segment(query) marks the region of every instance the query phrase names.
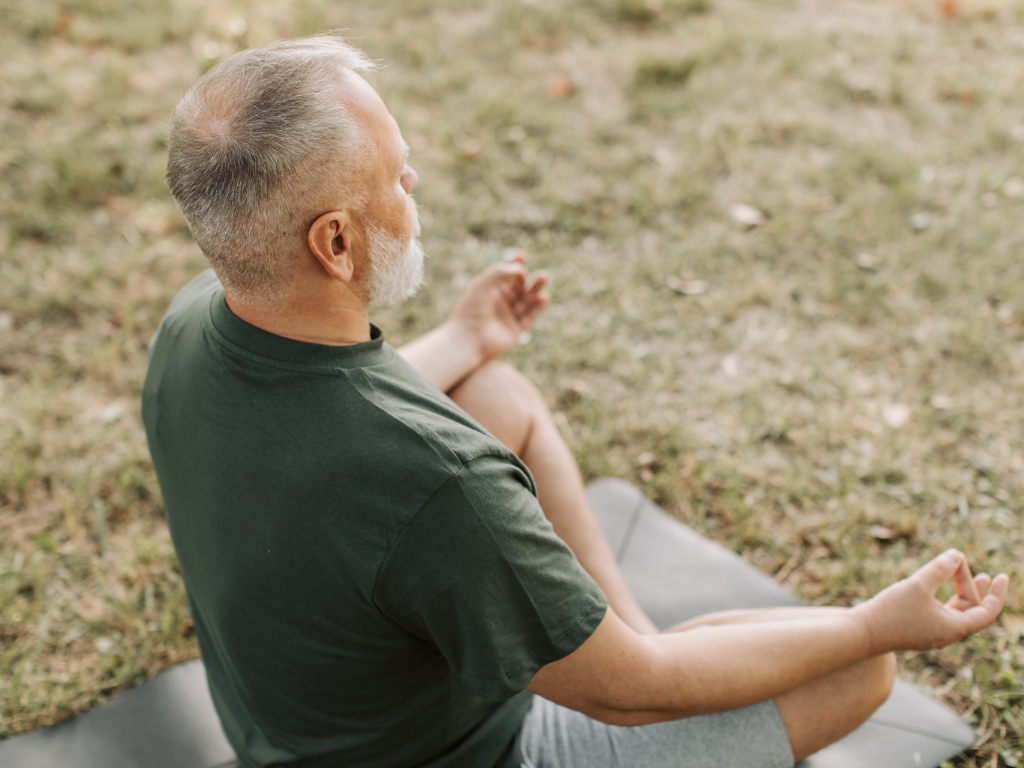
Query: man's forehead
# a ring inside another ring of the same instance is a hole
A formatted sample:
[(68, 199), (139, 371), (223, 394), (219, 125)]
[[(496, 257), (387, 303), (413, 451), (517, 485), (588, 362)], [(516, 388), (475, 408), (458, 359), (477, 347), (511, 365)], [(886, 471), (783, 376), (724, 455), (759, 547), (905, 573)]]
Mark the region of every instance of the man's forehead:
[(409, 159), (409, 146), (403, 138), (397, 124), (381, 98), (369, 83), (353, 72), (343, 71), (338, 81), (338, 96), (358, 126), (360, 132), (376, 146), (375, 157), (389, 167), (395, 154), (401, 152), (403, 162)]
[(409, 149), (401, 134), (396, 122), (390, 114), (381, 98), (371, 86), (359, 75), (350, 71), (343, 71), (339, 79), (339, 97), (370, 137), (376, 140), (385, 140), (391, 136), (398, 136), (407, 158)]

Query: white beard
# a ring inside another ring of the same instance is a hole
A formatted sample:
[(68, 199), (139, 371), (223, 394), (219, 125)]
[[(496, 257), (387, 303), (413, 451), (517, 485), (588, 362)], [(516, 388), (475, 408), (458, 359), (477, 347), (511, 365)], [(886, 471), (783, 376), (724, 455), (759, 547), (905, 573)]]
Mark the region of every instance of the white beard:
[(366, 227), (369, 261), (371, 268), (368, 284), (368, 290), (370, 301), (388, 305), (403, 301), (415, 294), (422, 284), (424, 275), (424, 252), (418, 237), (421, 228), (417, 216), (413, 235), (407, 244), (400, 239), (391, 237), (369, 222)]

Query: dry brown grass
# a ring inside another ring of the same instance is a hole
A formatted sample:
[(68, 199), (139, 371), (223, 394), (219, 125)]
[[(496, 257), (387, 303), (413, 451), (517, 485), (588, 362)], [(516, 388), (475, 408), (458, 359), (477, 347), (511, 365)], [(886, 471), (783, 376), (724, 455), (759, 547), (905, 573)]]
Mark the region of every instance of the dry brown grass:
[[(1024, 765), (1023, 658), (1024, 286), (1022, 275), (1024, 18), (1017, 4), (1000, 0), (815, 2), (734, 0), (638, 0), (333, 3), (302, 0), (214, 5), (184, 0), (0, 3), (0, 736), (42, 727), (197, 653), (137, 410), (147, 342), (175, 291), (204, 265), (161, 181), (168, 114), (191, 79), (233, 48), (339, 26), (389, 66), (376, 79), (413, 149), (432, 285), (406, 305), (376, 317), (397, 343), (438, 322), (471, 275), (511, 247), (524, 247), (555, 276), (555, 303), (514, 359), (546, 392), (587, 476), (616, 475), (632, 479), (688, 524), (730, 546), (813, 602), (847, 604), (870, 594), (947, 546), (961, 546), (982, 567), (1011, 573), (1011, 605), (1002, 624), (944, 652), (904, 656), (903, 670), (975, 720), (980, 744), (955, 762), (975, 766)], [(729, 218), (735, 202), (763, 210), (766, 223), (746, 230)], [(668, 287), (705, 280), (707, 292), (687, 296)]]

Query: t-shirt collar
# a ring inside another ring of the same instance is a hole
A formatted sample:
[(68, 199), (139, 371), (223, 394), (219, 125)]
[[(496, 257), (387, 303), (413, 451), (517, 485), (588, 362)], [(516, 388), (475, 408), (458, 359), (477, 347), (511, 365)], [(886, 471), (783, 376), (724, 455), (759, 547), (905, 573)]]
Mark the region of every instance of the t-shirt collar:
[(250, 324), (235, 315), (228, 306), (222, 290), (217, 290), (211, 298), (210, 319), (215, 331), (233, 344), (253, 354), (279, 362), (308, 366), (340, 368), (355, 368), (387, 362), (392, 358), (393, 350), (385, 343), (383, 331), (376, 325), (370, 323), (370, 341), (349, 345), (328, 345), (299, 341), (273, 334)]

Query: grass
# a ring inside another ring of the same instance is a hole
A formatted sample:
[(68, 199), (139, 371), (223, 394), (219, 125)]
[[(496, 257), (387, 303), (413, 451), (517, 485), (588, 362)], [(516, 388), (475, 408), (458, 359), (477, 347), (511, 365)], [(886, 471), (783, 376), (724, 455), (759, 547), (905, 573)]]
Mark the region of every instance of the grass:
[[(0, 738), (58, 721), (198, 652), (137, 411), (148, 342), (173, 294), (204, 265), (161, 181), (169, 112), (192, 79), (234, 49), (292, 35), (344, 27), (372, 56), (392, 63), (375, 80), (413, 147), (431, 285), (410, 302), (376, 316), (396, 344), (439, 322), (473, 274), (511, 248), (524, 247), (554, 275), (555, 303), (512, 359), (541, 385), (587, 477), (626, 476), (692, 527), (736, 550), (812, 603), (848, 604), (866, 597), (947, 546), (961, 546), (979, 567), (1012, 574), (1010, 605), (997, 626), (942, 652), (901, 656), (902, 671), (972, 719), (980, 740), (955, 766), (1024, 765), (1024, 617), (1024, 430), (1023, 105), (1018, 97), (1024, 17), (1014, 2), (697, 2), (457, 0), (335, 4), (316, 0), (228, 5), (157, 1), (0, 2), (0, 677)], [(734, 202), (758, 207), (766, 223), (747, 229), (729, 218)], [(707, 282), (707, 292), (685, 296), (668, 287), (669, 279)]]

